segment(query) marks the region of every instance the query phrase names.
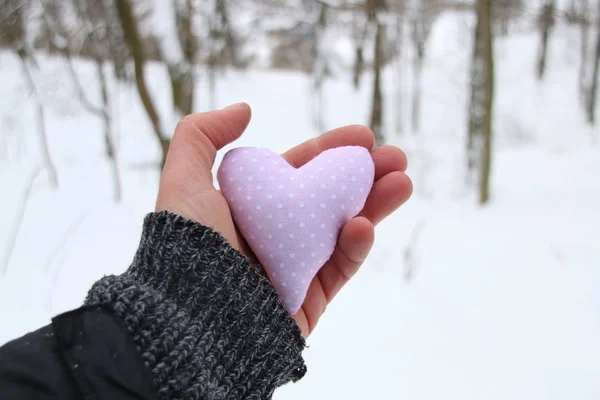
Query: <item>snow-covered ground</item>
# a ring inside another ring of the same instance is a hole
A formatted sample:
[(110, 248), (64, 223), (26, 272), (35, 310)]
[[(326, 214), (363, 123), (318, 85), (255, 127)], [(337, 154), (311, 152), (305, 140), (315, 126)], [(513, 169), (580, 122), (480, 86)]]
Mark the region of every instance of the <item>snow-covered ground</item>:
[[(474, 205), (462, 188), (463, 140), (466, 126), (467, 78), (470, 50), (468, 21), (449, 14), (440, 18), (433, 32), (424, 74), (422, 127), (419, 138), (391, 134), (395, 109), (388, 108), (389, 141), (406, 149), (416, 193), (406, 205), (378, 227), (376, 246), (364, 267), (330, 307), (312, 336), (305, 354), (309, 369), (306, 379), (277, 391), (276, 400), (315, 398), (432, 400), (437, 399), (567, 399), (590, 400), (600, 398), (600, 178), (600, 150), (590, 144), (600, 133), (585, 126), (577, 96), (578, 46), (576, 32), (560, 28), (552, 38), (547, 80), (540, 84), (533, 79), (537, 37), (525, 33), (496, 41), (497, 85), (492, 202), (482, 209)], [(135, 251), (144, 214), (152, 210), (159, 173), (151, 167), (159, 152), (134, 88), (120, 86), (114, 90), (125, 197), (121, 205), (112, 204), (109, 166), (105, 158), (100, 121), (79, 107), (60, 60), (43, 58), (37, 78), (45, 98), (51, 155), (58, 168), (60, 191), (49, 189), (44, 172), (36, 178), (6, 275), (0, 278), (0, 344), (48, 322), (51, 316), (79, 305), (94, 279), (125, 270)], [(310, 119), (309, 78), (299, 74), (257, 70), (229, 73), (219, 78), (218, 106), (244, 100), (252, 105), (254, 118), (245, 136), (234, 145), (264, 146), (280, 152), (316, 134)], [(16, 58), (0, 52), (0, 208), (0, 260), (4, 260), (29, 178), (39, 158), (33, 102), (29, 98)], [(369, 85), (354, 93), (347, 76), (327, 82), (325, 109), (328, 127), (368, 121)], [(162, 111), (168, 110), (169, 94), (164, 70), (154, 65), (147, 74)], [(80, 63), (76, 66), (90, 95), (97, 96), (93, 66)], [(393, 102), (395, 74), (386, 70), (386, 99)], [(199, 109), (206, 109), (206, 81), (199, 81)], [(404, 99), (410, 98), (410, 76), (405, 76)], [(411, 260), (406, 259), (406, 246), (413, 241)], [(422, 228), (414, 241), (410, 237), (417, 224)], [(412, 271), (411, 280), (404, 280), (408, 266)]]

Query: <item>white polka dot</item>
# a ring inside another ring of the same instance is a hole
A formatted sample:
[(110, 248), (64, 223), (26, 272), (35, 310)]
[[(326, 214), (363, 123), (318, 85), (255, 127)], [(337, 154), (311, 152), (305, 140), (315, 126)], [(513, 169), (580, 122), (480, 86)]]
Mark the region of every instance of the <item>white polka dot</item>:
[(302, 228), (304, 228), (306, 226), (305, 223), (301, 223), (298, 225)]
[(356, 212), (357, 211), (361, 208), (357, 206), (358, 207), (355, 207)]
[(342, 190), (346, 190), (347, 186), (346, 185), (342, 185), (341, 188)]
[(334, 175), (333, 175), (329, 177), (331, 178), (329, 179), (336, 180), (336, 176)]
[(291, 239), (295, 238), (294, 237), (294, 234), (292, 233), (291, 233), (287, 236)]
[(294, 253), (290, 253), (289, 256), (291, 258), (295, 258), (295, 254)]
[(263, 229), (262, 225), (259, 225), (257, 226), (258, 230), (262, 230)]
[(322, 243), (321, 242), (320, 247), (325, 247), (325, 245), (326, 244)]
[(251, 239), (255, 239), (255, 235), (251, 235), (250, 237)]
[(238, 206), (238, 210), (241, 210), (239, 211), (243, 210), (243, 207), (242, 206)]
[(287, 195), (291, 198), (294, 198), (294, 194), (293, 193), (289, 193), (289, 195)]
[(279, 171), (283, 173), (284, 171), (285, 173), (285, 169), (283, 168), (282, 167)]
[(313, 213), (311, 213), (310, 216), (311, 218), (315, 218), (317, 216)]
[(331, 214), (330, 218), (333, 219), (335, 219), (336, 215), (335, 217), (335, 214)]
[(352, 158), (351, 157), (349, 161), (352, 163), (354, 162), (354, 159)]
[(334, 194), (332, 194), (331, 198), (334, 199), (336, 199), (337, 196)]
[(280, 229), (284, 228), (283, 227), (283, 223), (282, 225), (281, 223), (276, 226)]
[(239, 185), (237, 188), (237, 191), (241, 191), (242, 189), (241, 185), (240, 187)]
[(266, 169), (262, 166), (258, 169), (260, 169), (260, 171), (264, 171)]
[(301, 262), (301, 264), (299, 264), (303, 267), (307, 265), (306, 264), (305, 262)]
[(287, 282), (283, 282), (282, 285), (283, 287), (287, 287), (287, 285), (288, 287)]
[(311, 238), (315, 238), (316, 235), (313, 233), (311, 233), (310, 236)]
[(249, 196), (246, 196), (247, 201), (248, 200), (251, 200), (251, 196), (247, 195)]
[(256, 188), (257, 190), (261, 190), (262, 189), (262, 185), (257, 185)]
[(355, 196), (351, 196), (350, 199), (352, 202), (355, 198)]
[(333, 236), (332, 232), (331, 234), (330, 232), (329, 237), (332, 238)]
[(274, 180), (274, 177), (273, 176), (269, 176), (268, 179), (270, 180)]
[(351, 179), (352, 181), (356, 181), (356, 177), (354, 176), (352, 176)]
[(277, 275), (277, 273), (275, 272), (273, 272), (273, 276), (276, 277)]
[(268, 236), (267, 236), (270, 241), (273, 237), (273, 235), (272, 234), (268, 234)]
[(363, 193), (364, 189), (362, 187), (359, 189), (361, 193), (362, 191)]
[(326, 225), (323, 223), (321, 224), (320, 225), (321, 229), (325, 229)]
[(277, 203), (277, 208), (280, 209), (284, 208), (283, 207), (283, 206), (280, 202), (278, 205)]
[(360, 170), (360, 172), (364, 172), (364, 168), (361, 167)]
[(305, 248), (305, 244), (303, 243), (301, 243), (300, 246), (301, 248)]
[(317, 263), (322, 264), (324, 260), (321, 259), (317, 261), (319, 262)]
[(237, 161), (237, 159), (236, 158), (232, 158), (231, 161), (231, 163), (236, 163)]
[(319, 167), (319, 171), (323, 171), (324, 169), (324, 167)]
[(299, 294), (299, 290), (296, 289), (294, 292), (296, 293), (294, 294)]
[(283, 244), (278, 244), (278, 248), (281, 249), (283, 248)]
[(256, 205), (256, 209), (259, 210), (261, 210), (262, 206), (260, 205)]
[(272, 214), (268, 214), (267, 217), (267, 219), (272, 219)]
[(248, 216), (248, 220), (252, 220), (254, 218), (252, 216)]
[(312, 256), (314, 258), (316, 255), (315, 251), (314, 253), (313, 251), (311, 254), (311, 258)]
[(293, 180), (294, 182), (295, 178), (294, 176), (290, 176), (289, 178), (292, 182)]
[(264, 246), (265, 245), (261, 244), (260, 243), (259, 248), (263, 249), (261, 248), (264, 248)]
[(328, 159), (328, 163), (333, 163), (333, 160), (332, 159)]
[(248, 150), (243, 150), (243, 154), (248, 154)]
[(293, 213), (289, 213), (288, 216), (289, 218), (293, 218), (294, 216), (294, 214)]
[(256, 162), (256, 158), (252, 158), (251, 160), (252, 162)]
[(319, 186), (323, 189), (325, 189), (327, 187), (326, 184), (322, 184)]
[(296, 272), (292, 272), (291, 275), (291, 276), (295, 277), (297, 275)]
[(302, 279), (302, 283), (305, 284), (306, 282), (306, 280), (304, 279)]
[(272, 197), (272, 194), (268, 194), (267, 197), (268, 199), (272, 199), (273, 195)]
[(283, 189), (284, 185), (282, 184), (281, 183), (278, 187), (279, 189)]
[(272, 259), (273, 259), (274, 255), (273, 257), (273, 254), (269, 254), (269, 258)]
[(300, 184), (299, 187), (300, 188), (304, 188), (305, 185), (304, 184)]
[(280, 265), (280, 268), (284, 268), (285, 266), (285, 264), (284, 263), (280, 263), (279, 267)]
[(343, 166), (342, 167), (341, 165), (340, 170), (345, 171), (346, 168)]
[(311, 198), (315, 198), (317, 196), (313, 193), (311, 193), (310, 196)]
[(306, 203), (300, 203), (299, 206), (300, 208), (304, 208), (305, 204)]
[(229, 181), (231, 182), (235, 179), (233, 177), (229, 177)]
[(343, 210), (346, 208), (344, 204), (342, 204), (341, 207), (342, 211)]
[(279, 164), (278, 161), (274, 161), (271, 163), (275, 165)]
[(316, 176), (313, 175), (309, 176), (309, 179), (313, 180), (315, 177)]
[(324, 209), (326, 208), (326, 204), (322, 203), (321, 202), (320, 206), (323, 210)]
[(242, 166), (240, 166), (239, 169), (240, 172), (243, 172), (244, 171), (244, 167)]

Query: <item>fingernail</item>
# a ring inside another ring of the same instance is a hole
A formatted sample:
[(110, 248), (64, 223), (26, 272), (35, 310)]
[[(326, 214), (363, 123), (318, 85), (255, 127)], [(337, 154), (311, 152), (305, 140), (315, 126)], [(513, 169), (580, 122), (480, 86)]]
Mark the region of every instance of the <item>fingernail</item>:
[(230, 105), (222, 109), (223, 110), (233, 109), (236, 108), (247, 107), (247, 103), (243, 102), (239, 102)]

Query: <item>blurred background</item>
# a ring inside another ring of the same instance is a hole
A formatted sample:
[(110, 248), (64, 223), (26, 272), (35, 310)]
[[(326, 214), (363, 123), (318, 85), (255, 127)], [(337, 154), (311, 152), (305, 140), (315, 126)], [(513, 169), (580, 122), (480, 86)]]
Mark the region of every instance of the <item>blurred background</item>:
[(342, 124), (370, 125), (379, 145), (394, 144), (406, 151), (415, 188), (413, 199), (376, 228), (376, 244), (364, 267), (332, 304), (308, 342), (306, 379), (277, 391), (275, 399), (335, 398), (358, 399), (599, 399), (600, 395), (600, 99), (600, 0), (1, 0), (0, 13), (0, 344), (49, 322), (51, 316), (80, 305), (91, 283), (106, 274), (124, 272), (134, 255), (144, 214), (153, 210), (160, 171), (175, 124), (183, 115), (245, 101), (253, 107), (253, 120), (243, 137), (218, 155), (235, 146), (260, 146), (279, 152)]

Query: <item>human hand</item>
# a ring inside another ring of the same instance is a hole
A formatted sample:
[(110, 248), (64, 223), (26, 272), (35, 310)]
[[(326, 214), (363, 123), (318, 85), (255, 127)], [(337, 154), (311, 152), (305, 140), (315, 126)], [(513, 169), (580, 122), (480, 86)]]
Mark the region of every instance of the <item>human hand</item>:
[[(405, 172), (407, 165), (406, 155), (399, 149), (392, 146), (383, 146), (372, 150), (374, 143), (373, 133), (366, 127), (354, 125), (332, 130), (316, 138), (307, 141), (291, 149), (281, 156), (291, 165), (297, 168), (308, 162), (324, 150), (342, 146), (361, 146), (370, 150), (375, 166), (375, 182), (362, 211), (342, 228), (333, 254), (312, 281), (301, 309), (294, 316), (305, 338), (312, 332), (327, 305), (355, 273), (368, 255), (374, 240), (374, 226), (394, 211), (409, 198), (412, 192), (412, 184)], [(221, 110), (189, 115), (177, 125), (162, 174), (156, 205), (156, 211), (166, 210), (185, 217), (209, 227), (220, 233), (233, 246), (252, 259), (253, 255), (234, 224), (227, 202), (221, 192), (214, 187), (212, 169), (217, 151), (241, 136), (250, 121), (251, 109), (246, 103), (238, 103)]]

